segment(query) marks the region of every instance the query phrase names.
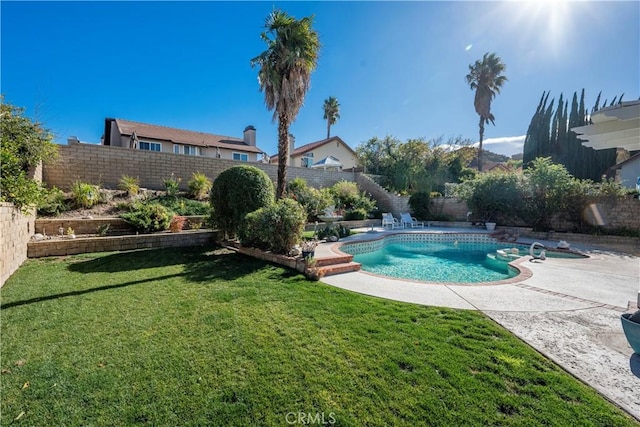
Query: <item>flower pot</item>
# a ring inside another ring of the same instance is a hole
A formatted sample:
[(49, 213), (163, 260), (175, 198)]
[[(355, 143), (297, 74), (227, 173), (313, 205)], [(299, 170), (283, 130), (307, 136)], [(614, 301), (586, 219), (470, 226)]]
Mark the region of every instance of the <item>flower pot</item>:
[(625, 313), (621, 315), (621, 320), (624, 333), (630, 345), (636, 354), (640, 355), (640, 324), (628, 319), (633, 315), (630, 313)]
[(491, 231), (495, 230), (496, 224), (497, 223), (491, 222), (486, 222), (485, 225), (487, 230)]

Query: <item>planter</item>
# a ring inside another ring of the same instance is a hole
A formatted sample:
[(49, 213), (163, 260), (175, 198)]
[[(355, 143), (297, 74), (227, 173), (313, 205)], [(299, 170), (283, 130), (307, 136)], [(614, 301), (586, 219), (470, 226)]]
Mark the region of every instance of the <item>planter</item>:
[(636, 354), (640, 355), (640, 323), (636, 323), (628, 319), (633, 315), (630, 313), (625, 313), (621, 315), (621, 320), (624, 333), (630, 345)]
[(491, 222), (486, 222), (485, 225), (487, 230), (491, 231), (495, 230), (496, 224), (497, 223)]

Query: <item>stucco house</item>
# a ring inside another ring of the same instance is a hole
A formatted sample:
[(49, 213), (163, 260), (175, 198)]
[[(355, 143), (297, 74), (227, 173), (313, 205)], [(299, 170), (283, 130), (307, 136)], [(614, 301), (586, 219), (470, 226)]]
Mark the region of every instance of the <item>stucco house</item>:
[[(339, 137), (335, 136), (314, 142), (295, 148), (295, 138), (289, 134), (289, 160), (288, 165), (298, 167), (323, 168), (327, 168), (343, 170), (350, 170), (357, 167), (357, 156), (354, 150)], [(270, 163), (278, 164), (278, 155), (276, 154), (270, 157)]]
[(266, 154), (256, 146), (256, 129), (252, 126), (246, 126), (242, 138), (231, 137), (137, 122), (115, 118), (106, 118), (102, 144), (141, 150), (145, 150), (187, 155), (201, 156), (249, 162), (261, 162), (266, 160)]

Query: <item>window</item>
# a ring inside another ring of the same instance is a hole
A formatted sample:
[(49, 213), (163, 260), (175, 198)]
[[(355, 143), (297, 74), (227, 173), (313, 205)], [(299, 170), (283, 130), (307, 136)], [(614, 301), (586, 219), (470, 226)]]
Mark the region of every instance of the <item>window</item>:
[(183, 148), (184, 150), (184, 154), (187, 155), (194, 155), (194, 156), (198, 155), (198, 147), (193, 146), (189, 146), (185, 145)]
[(175, 145), (174, 144), (173, 149), (174, 154), (180, 154), (180, 147), (179, 145)]
[(244, 153), (235, 153), (234, 151), (233, 156), (233, 160), (240, 161), (248, 162), (248, 154)]
[(310, 167), (313, 163), (313, 153), (307, 153), (302, 157), (301, 162), (301, 166), (304, 167)]
[(145, 150), (152, 151), (161, 152), (161, 145), (160, 143), (148, 142), (140, 141), (139, 146), (140, 150)]

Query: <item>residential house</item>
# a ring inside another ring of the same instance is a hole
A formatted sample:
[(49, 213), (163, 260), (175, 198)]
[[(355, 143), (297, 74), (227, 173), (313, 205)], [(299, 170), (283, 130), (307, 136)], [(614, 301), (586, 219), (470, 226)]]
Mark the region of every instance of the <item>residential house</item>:
[[(295, 148), (295, 139), (293, 135), (289, 135), (289, 157), (287, 165), (298, 167), (323, 168), (328, 169), (351, 170), (357, 167), (357, 156), (354, 150), (339, 137), (335, 136), (329, 138), (314, 142)], [(270, 157), (270, 163), (278, 164), (278, 155), (276, 154)]]
[(172, 153), (176, 154), (202, 156), (249, 162), (262, 162), (267, 158), (264, 152), (256, 146), (256, 129), (252, 126), (246, 126), (242, 138), (238, 138), (180, 129), (113, 118), (106, 118), (102, 144), (127, 148)]
[(591, 124), (570, 129), (577, 133), (584, 146), (591, 147), (596, 150), (616, 148), (617, 154), (617, 164), (610, 169), (617, 170), (616, 177), (623, 186), (632, 189), (636, 188), (640, 179), (640, 159), (636, 153), (640, 148), (640, 100), (622, 102), (615, 105), (603, 108), (593, 113), (590, 118)]

